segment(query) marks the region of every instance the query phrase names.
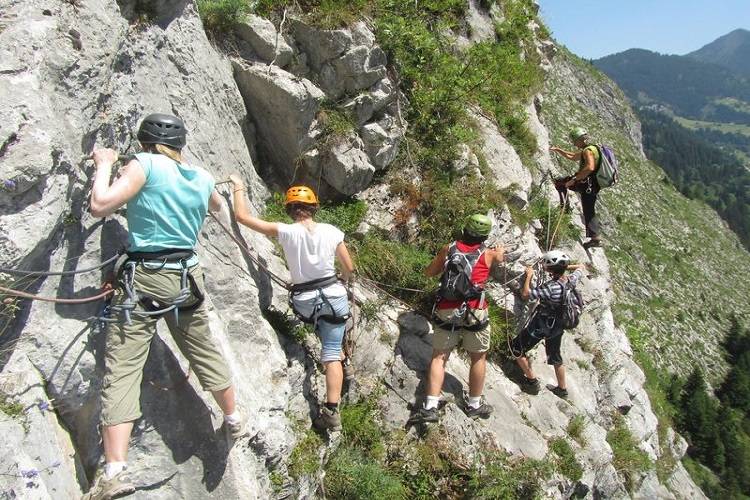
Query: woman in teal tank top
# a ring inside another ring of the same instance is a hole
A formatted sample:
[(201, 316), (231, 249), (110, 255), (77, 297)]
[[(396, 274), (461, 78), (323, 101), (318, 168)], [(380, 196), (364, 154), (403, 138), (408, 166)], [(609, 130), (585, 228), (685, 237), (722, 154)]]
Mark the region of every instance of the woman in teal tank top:
[[(214, 178), (204, 169), (183, 164), (181, 152), (186, 142), (186, 129), (181, 119), (173, 115), (153, 114), (146, 117), (140, 125), (138, 136), (143, 152), (127, 163), (116, 180), (110, 184), (112, 167), (119, 157), (113, 149), (96, 149), (93, 154), (96, 170), (90, 205), (91, 213), (97, 217), (107, 217), (126, 204), (129, 235), (128, 260), (118, 278), (118, 293), (113, 300), (112, 310), (129, 312), (119, 322), (111, 323), (106, 337), (105, 374), (102, 384), (101, 430), (106, 463), (102, 474), (83, 499), (90, 500), (108, 498), (134, 491), (126, 466), (128, 444), (134, 421), (141, 417), (140, 390), (143, 369), (159, 319), (164, 318), (176, 343), (204, 389), (211, 392), (224, 413), (224, 426), (230, 440), (244, 436), (244, 422), (236, 408), (235, 393), (227, 363), (212, 341), (204, 298), (203, 274), (194, 250), (207, 210), (220, 211), (223, 201), (214, 188)], [(159, 312), (177, 303), (177, 311)]]

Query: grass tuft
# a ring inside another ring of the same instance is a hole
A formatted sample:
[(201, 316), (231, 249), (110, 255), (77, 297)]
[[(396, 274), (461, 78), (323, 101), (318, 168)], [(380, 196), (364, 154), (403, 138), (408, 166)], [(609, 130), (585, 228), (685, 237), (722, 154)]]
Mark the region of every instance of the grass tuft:
[(653, 464), (647, 453), (638, 447), (638, 443), (628, 428), (624, 418), (618, 412), (615, 416), (613, 428), (608, 431), (606, 439), (613, 451), (613, 465), (618, 472), (624, 477), (628, 489), (632, 491), (635, 485), (635, 480), (639, 474), (644, 473), (653, 468)]
[(555, 438), (550, 443), (550, 449), (557, 457), (555, 461), (556, 468), (559, 472), (572, 481), (576, 481), (580, 480), (583, 474), (583, 470), (581, 464), (576, 460), (575, 454), (568, 441), (563, 438)]
[(197, 0), (197, 6), (199, 14), (207, 31), (215, 34), (230, 31), (236, 23), (242, 21), (245, 16), (250, 12), (249, 2), (246, 0)]

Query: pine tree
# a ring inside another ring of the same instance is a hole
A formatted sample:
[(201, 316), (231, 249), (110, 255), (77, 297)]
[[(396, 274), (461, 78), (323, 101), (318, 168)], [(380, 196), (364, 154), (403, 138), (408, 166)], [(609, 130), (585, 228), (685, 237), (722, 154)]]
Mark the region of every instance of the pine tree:
[(718, 473), (723, 471), (725, 462), (724, 449), (720, 439), (717, 418), (717, 403), (708, 393), (706, 382), (699, 368), (695, 368), (686, 382), (680, 402), (681, 416), (680, 421), (682, 429), (686, 436), (690, 445), (689, 452), (693, 456)]

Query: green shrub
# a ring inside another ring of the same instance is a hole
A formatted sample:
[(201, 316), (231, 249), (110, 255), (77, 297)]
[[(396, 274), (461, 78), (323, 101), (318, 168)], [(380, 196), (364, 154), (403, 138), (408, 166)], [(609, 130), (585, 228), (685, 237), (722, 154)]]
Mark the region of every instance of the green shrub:
[(409, 498), (419, 499), (444, 498), (462, 498), (466, 490), (466, 484), (470, 477), (469, 471), (462, 465), (454, 447), (443, 429), (428, 429), (427, 434), (420, 439), (403, 435), (390, 442), (388, 459), (389, 469), (398, 474), (409, 493)]
[(726, 492), (722, 486), (721, 479), (709, 469), (701, 464), (697, 461), (685, 456), (682, 461), (685, 468), (688, 472), (691, 478), (707, 497), (713, 499), (718, 499), (726, 496)]
[(8, 398), (8, 400), (0, 394), (0, 412), (1, 412), (10, 417), (24, 417), (24, 409), (23, 405)]
[(490, 358), (496, 361), (501, 362), (509, 358), (509, 342), (513, 337), (515, 333), (515, 320), (512, 314), (508, 313), (501, 307), (494, 303), (494, 301), (490, 300), (489, 315), (491, 337), (489, 354)]
[(317, 117), (322, 127), (322, 133), (318, 143), (322, 143), (344, 139), (355, 131), (356, 124), (350, 112), (338, 108), (332, 103), (328, 102), (324, 102), (319, 112)]
[(274, 19), (279, 18), (285, 9), (291, 9), (295, 14), (303, 16), (307, 22), (325, 29), (334, 29), (344, 27), (351, 24), (370, 12), (373, 2), (369, 0), (258, 0), (255, 5), (255, 12), (261, 16)]
[(613, 451), (613, 466), (624, 478), (629, 491), (633, 489), (636, 476), (651, 469), (653, 465), (647, 453), (638, 447), (638, 443), (628, 428), (624, 418), (618, 413), (615, 415), (613, 428), (608, 431), (606, 439)]
[(569, 436), (574, 440), (581, 446), (586, 446), (586, 441), (583, 433), (585, 429), (585, 417), (581, 414), (577, 414), (570, 419), (567, 426), (566, 430)]
[[(334, 225), (346, 234), (350, 234), (354, 232), (361, 222), (367, 212), (367, 205), (364, 201), (353, 199), (349, 199), (340, 202), (330, 203), (322, 203), (320, 209), (316, 215), (315, 220), (322, 223), (326, 223)], [(284, 194), (280, 193), (275, 193), (267, 202), (265, 210), (263, 214), (264, 219), (275, 222), (293, 223), (291, 219), (286, 213), (284, 207)]]
[(300, 343), (308, 335), (314, 333), (312, 326), (299, 321), (287, 314), (274, 308), (269, 308), (262, 311), (263, 316), (269, 323), (276, 332), (293, 338)]
[[(436, 281), (432, 278), (427, 278), (424, 274), (425, 267), (431, 262), (432, 256), (417, 246), (388, 240), (386, 235), (371, 230), (362, 241), (353, 241), (353, 247), (357, 269), (366, 276), (377, 281), (401, 287), (423, 290), (431, 290), (435, 285)], [(429, 297), (430, 293), (416, 293), (383, 287), (387, 292), (396, 296), (416, 303)]]
[(210, 32), (217, 33), (229, 31), (237, 22), (241, 21), (250, 9), (248, 0), (197, 0), (198, 11), (203, 22), (205, 29)]
[(384, 453), (384, 449), (383, 444), (384, 434), (380, 427), (376, 421), (377, 407), (374, 401), (370, 400), (365, 400), (357, 403), (342, 406), (341, 411), (342, 429), (344, 440), (349, 445), (360, 450), (372, 458), (379, 459), (383, 457)]
[(583, 474), (583, 470), (580, 464), (576, 459), (575, 454), (567, 440), (563, 438), (555, 438), (550, 443), (550, 449), (557, 457), (555, 461), (556, 468), (559, 472), (572, 481), (576, 481), (580, 480)]
[(332, 498), (352, 500), (360, 499), (365, 500), (397, 500), (407, 498), (407, 492), (402, 483), (381, 464), (377, 461), (365, 455), (360, 451), (348, 445), (344, 445), (337, 450), (326, 465), (326, 475), (324, 481), (325, 490), (328, 497)]
[(428, 175), (422, 185), (423, 201), (419, 209), (420, 219), (418, 243), (433, 253), (437, 253), (440, 248), (458, 237), (461, 233), (464, 220), (473, 213), (486, 213), (489, 209), (500, 209), (507, 201), (506, 195), (489, 182), (470, 175), (453, 179), (446, 175), (434, 173)]
[(312, 429), (308, 429), (292, 451), (289, 459), (288, 466), (289, 473), (291, 477), (296, 479), (306, 475), (310, 475), (316, 473), (320, 466), (319, 450), (324, 444), (320, 436)]
[(502, 455), (497, 455), (487, 459), (482, 470), (475, 471), (469, 483), (469, 491), (468, 498), (481, 499), (527, 499), (537, 497), (541, 491), (541, 484), (550, 477), (553, 471), (552, 465), (546, 460), (523, 459), (515, 460)]

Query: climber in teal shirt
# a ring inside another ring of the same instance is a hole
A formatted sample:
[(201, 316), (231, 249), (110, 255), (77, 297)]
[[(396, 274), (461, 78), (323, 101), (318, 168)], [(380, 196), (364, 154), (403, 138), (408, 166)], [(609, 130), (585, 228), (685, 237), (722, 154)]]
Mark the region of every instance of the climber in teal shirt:
[(110, 185), (112, 165), (118, 160), (118, 153), (111, 149), (96, 149), (92, 155), (97, 168), (89, 206), (93, 216), (107, 217), (126, 204), (129, 235), (128, 257), (117, 277), (118, 291), (110, 306), (115, 316), (107, 331), (105, 353), (105, 374), (102, 382), (101, 429), (105, 460), (104, 471), (83, 500), (103, 500), (135, 491), (127, 467), (128, 444), (134, 421), (141, 417), (140, 390), (143, 369), (158, 322), (164, 318), (177, 346), (186, 358), (204, 390), (211, 392), (224, 414), (224, 428), (229, 439), (236, 440), (246, 435), (245, 423), (236, 406), (235, 392), (227, 362), (213, 341), (209, 326), (203, 274), (194, 251), (207, 210), (219, 211), (224, 202), (215, 190), (213, 177), (204, 169), (184, 164), (181, 152), (186, 143), (185, 124), (174, 115), (152, 114), (143, 119), (138, 132), (138, 139), (144, 151), (128, 162)]

